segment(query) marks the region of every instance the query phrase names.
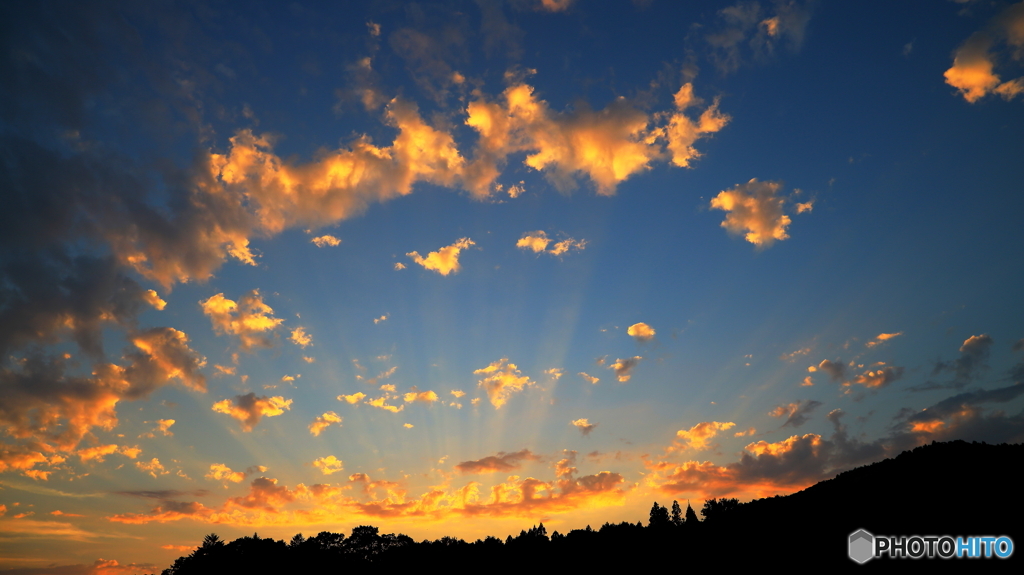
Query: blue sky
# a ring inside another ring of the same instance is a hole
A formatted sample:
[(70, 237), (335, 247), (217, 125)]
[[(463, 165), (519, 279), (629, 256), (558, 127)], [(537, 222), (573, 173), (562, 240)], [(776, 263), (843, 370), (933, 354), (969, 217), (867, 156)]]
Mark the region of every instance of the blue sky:
[(1024, 148), (1024, 3), (969, 1), (848, 4), (832, 2), (518, 2), (348, 3), (11, 6), (4, 9), (0, 131), (4, 204), (0, 259), (0, 567), (41, 573), (52, 563), (85, 573), (131, 573), (161, 568), (213, 531), (228, 539), (254, 531), (280, 538), (370, 524), (420, 537), (506, 535), (538, 521), (561, 531), (611, 521), (644, 519), (652, 501), (788, 494), (840, 472), (933, 440), (1019, 441), (1023, 438), (1024, 308), (1019, 303), (1024, 261), (1018, 254)]

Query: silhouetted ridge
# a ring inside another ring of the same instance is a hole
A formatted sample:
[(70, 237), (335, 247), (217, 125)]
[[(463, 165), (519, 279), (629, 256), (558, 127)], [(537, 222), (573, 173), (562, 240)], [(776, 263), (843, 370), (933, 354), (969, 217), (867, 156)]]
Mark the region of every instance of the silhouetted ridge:
[(504, 540), (491, 536), (471, 543), (451, 537), (417, 543), (405, 535), (381, 534), (375, 526), (355, 527), (350, 535), (323, 532), (309, 539), (297, 534), (289, 543), (251, 536), (225, 543), (211, 533), (194, 553), (178, 559), (163, 575), (184, 575), (214, 573), (308, 573), (358, 568), (422, 568), (426, 565), (483, 569), (499, 573), (527, 570), (614, 569), (617, 563), (682, 570), (700, 567), (764, 567), (781, 561), (786, 569), (848, 569), (925, 568), (933, 570), (993, 570), (1020, 572), (1024, 550), (1016, 551), (1010, 559), (944, 560), (940, 559), (874, 560), (861, 566), (848, 559), (847, 540), (851, 533), (862, 528), (875, 535), (1008, 535), (1017, 544), (1023, 544), (1021, 484), (1016, 465), (1024, 459), (1024, 445), (992, 445), (957, 441), (927, 445), (871, 465), (852, 469), (795, 494), (740, 503), (735, 498), (709, 499), (702, 510), (705, 520), (700, 522), (687, 501), (685, 513), (677, 500), (669, 508), (654, 502), (647, 526), (626, 522), (548, 534), (543, 522)]

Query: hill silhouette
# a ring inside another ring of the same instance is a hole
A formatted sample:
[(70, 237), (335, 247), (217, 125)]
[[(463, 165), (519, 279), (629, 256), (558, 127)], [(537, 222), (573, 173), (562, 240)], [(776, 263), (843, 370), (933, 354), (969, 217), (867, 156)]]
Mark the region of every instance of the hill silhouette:
[(548, 535), (543, 523), (503, 540), (491, 536), (471, 543), (451, 537), (417, 543), (405, 535), (382, 534), (373, 526), (355, 527), (350, 536), (325, 531), (310, 539), (298, 534), (288, 543), (252, 536), (225, 543), (212, 533), (194, 553), (178, 559), (163, 575), (189, 575), (199, 573), (283, 573), (362, 568), (421, 568), (429, 563), (444, 568), (485, 569), (496, 573), (530, 570), (649, 568), (776, 567), (784, 569), (878, 570), (920, 568), (943, 571), (986, 570), (1021, 572), (1023, 550), (1005, 559), (874, 559), (861, 566), (848, 558), (848, 535), (862, 528), (875, 535), (910, 536), (1009, 536), (1016, 545), (1023, 541), (1021, 485), (1017, 465), (1024, 461), (1024, 445), (994, 445), (956, 441), (926, 445), (874, 464), (851, 470), (797, 493), (740, 503), (735, 499), (709, 500), (702, 511), (702, 522), (688, 505), (685, 513), (675, 501), (671, 507), (653, 504), (647, 525), (626, 522)]

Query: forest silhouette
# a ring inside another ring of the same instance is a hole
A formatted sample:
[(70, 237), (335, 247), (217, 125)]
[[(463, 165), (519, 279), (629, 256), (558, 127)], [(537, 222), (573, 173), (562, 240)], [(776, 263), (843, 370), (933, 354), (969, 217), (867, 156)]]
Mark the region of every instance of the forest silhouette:
[(586, 569), (661, 568), (683, 571), (695, 568), (760, 567), (776, 566), (783, 570), (921, 568), (933, 571), (995, 570), (1021, 573), (1023, 550), (1005, 559), (875, 559), (861, 566), (848, 558), (848, 535), (862, 528), (876, 535), (1009, 536), (1016, 545), (1024, 542), (1018, 464), (1024, 461), (1024, 445), (955, 442), (929, 444), (871, 465), (853, 469), (794, 494), (743, 502), (730, 498), (709, 498), (700, 511), (702, 521), (692, 507), (673, 501), (670, 507), (654, 502), (645, 526), (642, 520), (549, 534), (542, 522), (503, 540), (492, 536), (472, 542), (450, 537), (418, 542), (403, 534), (381, 534), (376, 526), (357, 526), (347, 535), (325, 531), (309, 538), (297, 533), (288, 543), (255, 535), (226, 542), (211, 533), (195, 551), (176, 560), (162, 575), (184, 575), (218, 573), (316, 573), (368, 568), (375, 571), (435, 566), (440, 569), (481, 570), (500, 573), (527, 570), (553, 571)]

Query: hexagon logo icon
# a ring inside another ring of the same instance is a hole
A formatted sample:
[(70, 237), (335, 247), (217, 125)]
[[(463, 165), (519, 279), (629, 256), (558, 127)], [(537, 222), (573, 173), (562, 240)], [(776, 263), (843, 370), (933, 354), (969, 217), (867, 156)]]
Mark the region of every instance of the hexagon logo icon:
[(848, 555), (854, 561), (861, 564), (865, 563), (873, 557), (873, 535), (863, 529), (861, 529), (849, 535)]

